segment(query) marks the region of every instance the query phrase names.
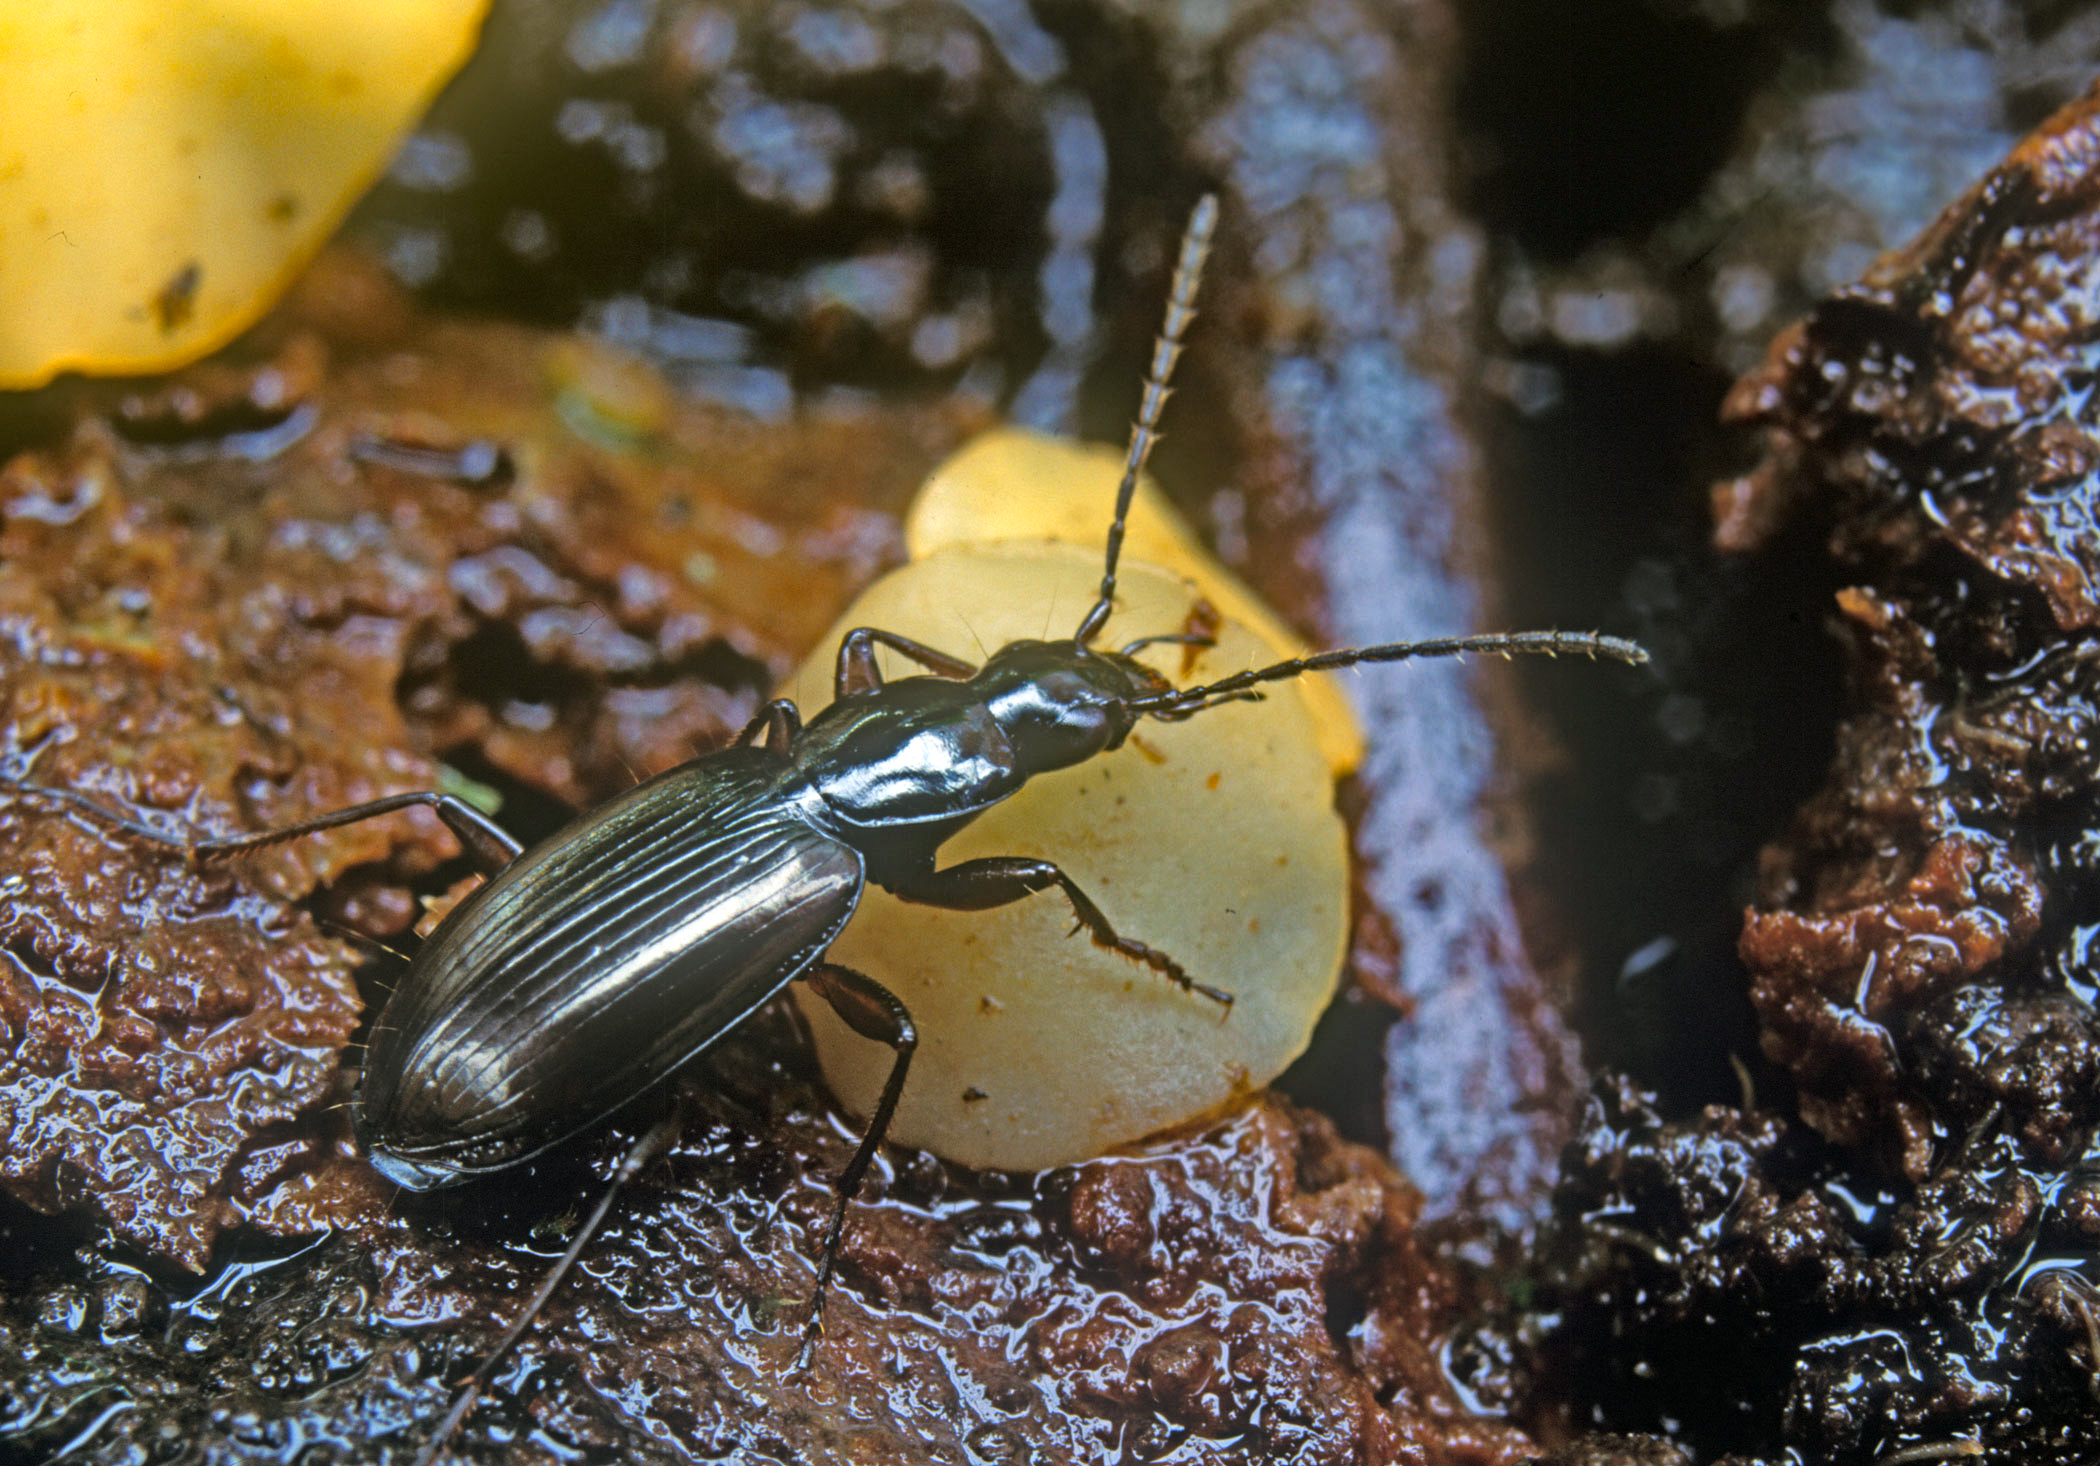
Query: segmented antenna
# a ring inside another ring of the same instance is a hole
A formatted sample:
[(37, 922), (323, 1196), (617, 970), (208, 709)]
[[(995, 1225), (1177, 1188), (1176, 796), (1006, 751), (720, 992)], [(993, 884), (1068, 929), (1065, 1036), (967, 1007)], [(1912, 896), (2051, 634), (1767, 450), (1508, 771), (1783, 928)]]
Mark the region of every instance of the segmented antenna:
[(1232, 699), (1258, 684), (1291, 679), (1311, 672), (1421, 657), (1456, 656), (1474, 652), (1506, 656), (1529, 654), (1610, 659), (1637, 666), (1649, 661), (1649, 653), (1634, 641), (1595, 632), (1527, 631), (1429, 639), (1323, 652), (1239, 673), (1202, 686), (1164, 691), (1129, 701), (1132, 711), (1168, 716), (1192, 713), (1219, 701)]
[(1164, 322), (1156, 341), (1131, 438), (1107, 542), (1105, 568), (1098, 599), (1078, 627), (1074, 640), (1082, 651), (1097, 636), (1111, 614), (1117, 567), (1128, 514), (1140, 476), (1160, 436), (1159, 422), (1171, 392), (1169, 381), (1183, 346), (1184, 336), (1195, 315), (1195, 299), (1203, 268), (1214, 238), (1219, 213), (1216, 195), (1205, 195), (1198, 201), (1186, 228), (1173, 276)]

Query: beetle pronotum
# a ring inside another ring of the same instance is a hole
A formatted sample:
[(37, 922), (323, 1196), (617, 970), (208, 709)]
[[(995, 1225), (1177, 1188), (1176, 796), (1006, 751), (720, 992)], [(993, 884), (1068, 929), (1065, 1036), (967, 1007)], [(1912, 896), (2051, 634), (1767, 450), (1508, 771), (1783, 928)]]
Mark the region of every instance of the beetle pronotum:
[[(529, 851), (459, 798), (427, 792), (396, 795), (261, 832), (198, 839), (174, 836), (66, 790), (11, 782), (6, 786), (113, 830), (210, 860), (418, 805), (434, 810), (490, 878), (446, 917), (411, 960), (374, 1030), (353, 1104), (353, 1128), (375, 1168), (417, 1191), (516, 1166), (637, 1098), (797, 979), (812, 985), (856, 1032), (889, 1045), (895, 1057), (857, 1149), (840, 1176), (821, 1247), (807, 1337), (814, 1344), (848, 1206), (897, 1106), (918, 1037), (904, 1004), (870, 979), (823, 959), (871, 880), (909, 902), (982, 911), (1056, 888), (1093, 941), (1147, 967), (1197, 1001), (1229, 1014), (1233, 995), (1199, 981), (1171, 956), (1125, 934), (1065, 872), (1048, 860), (990, 856), (936, 868), (941, 844), (1035, 775), (1077, 764), (1121, 745), (1143, 717), (1176, 721), (1312, 671), (1465, 652), (1567, 654), (1641, 663), (1647, 654), (1634, 643), (1598, 634), (1543, 631), (1454, 637), (1318, 652), (1181, 688), (1133, 657), (1148, 643), (1202, 641), (1200, 633), (1160, 631), (1110, 651), (1095, 645), (1115, 606), (1118, 562), (1133, 492), (1154, 445), (1219, 211), (1206, 197), (1190, 219), (1129, 444), (1096, 597), (1068, 639), (1006, 643), (979, 666), (877, 627), (848, 633), (834, 668), (836, 700), (805, 725), (792, 701), (772, 701), (731, 746), (672, 769), (589, 811)], [(618, 1190), (674, 1139), (666, 1121), (635, 1143), (590, 1218), (459, 1394), (424, 1448), (431, 1459), (601, 1225)], [(875, 658), (883, 646), (929, 674), (884, 682)]]

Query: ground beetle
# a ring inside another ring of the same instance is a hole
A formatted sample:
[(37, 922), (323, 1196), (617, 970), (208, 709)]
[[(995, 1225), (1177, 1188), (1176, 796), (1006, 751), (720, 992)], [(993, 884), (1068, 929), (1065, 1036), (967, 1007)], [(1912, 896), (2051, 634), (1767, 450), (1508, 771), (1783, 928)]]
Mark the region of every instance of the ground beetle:
[[(1135, 485), (1153, 446), (1219, 211), (1206, 197), (1189, 222), (1119, 487), (1098, 597), (1070, 639), (1003, 645), (980, 668), (880, 628), (852, 630), (837, 657), (836, 700), (805, 726), (791, 701), (772, 701), (732, 746), (669, 770), (580, 817), (529, 851), (465, 802), (440, 792), (400, 794), (264, 832), (204, 840), (176, 838), (65, 790), (8, 784), (108, 827), (209, 860), (418, 805), (433, 809), (491, 877), (446, 917), (411, 961), (373, 1029), (353, 1109), (354, 1130), (375, 1168), (417, 1191), (516, 1166), (640, 1096), (797, 979), (811, 983), (855, 1031), (891, 1046), (896, 1059), (858, 1148), (840, 1177), (821, 1251), (809, 1330), (813, 1342), (848, 1206), (894, 1111), (917, 1040), (910, 1015), (895, 997), (863, 975), (823, 961), (870, 880), (910, 901), (961, 910), (986, 910), (1057, 886), (1093, 939), (1228, 1012), (1232, 996), (1196, 981), (1169, 956), (1127, 936), (1052, 862), (988, 857), (935, 868), (943, 841), (1031, 778), (1119, 747), (1143, 716), (1177, 721), (1224, 701), (1258, 697), (1254, 687), (1324, 669), (1467, 652), (1569, 654), (1645, 662), (1640, 646), (1601, 634), (1548, 631), (1446, 638), (1318, 653), (1182, 689), (1133, 658), (1148, 643), (1202, 641), (1194, 631), (1149, 636), (1111, 652), (1093, 645), (1114, 607), (1117, 561)], [(673, 1140), (666, 1121), (639, 1140), (569, 1249), (460, 1395), (424, 1451), (431, 1459), (601, 1223), (618, 1188)], [(875, 647), (891, 648), (932, 674), (883, 682)]]

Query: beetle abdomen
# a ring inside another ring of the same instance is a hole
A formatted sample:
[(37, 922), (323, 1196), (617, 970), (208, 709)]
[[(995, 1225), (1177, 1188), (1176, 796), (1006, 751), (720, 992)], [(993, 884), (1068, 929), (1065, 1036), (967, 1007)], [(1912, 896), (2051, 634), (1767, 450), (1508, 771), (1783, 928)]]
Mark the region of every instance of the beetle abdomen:
[(862, 857), (825, 828), (822, 802), (794, 767), (758, 748), (734, 748), (683, 765), (586, 814), (513, 862), (457, 908), (413, 960), (373, 1030), (355, 1113), (359, 1138), (379, 1169), (419, 1190), (512, 1164), (588, 1125), (676, 1069), (813, 963), (852, 914), (863, 883)]

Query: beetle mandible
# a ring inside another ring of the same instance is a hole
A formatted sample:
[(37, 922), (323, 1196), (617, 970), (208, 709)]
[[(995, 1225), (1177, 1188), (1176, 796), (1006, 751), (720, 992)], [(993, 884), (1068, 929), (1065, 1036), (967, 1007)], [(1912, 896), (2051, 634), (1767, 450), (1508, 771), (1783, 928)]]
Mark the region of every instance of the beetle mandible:
[[(718, 1040), (794, 980), (809, 983), (856, 1032), (889, 1045), (895, 1058), (856, 1150), (840, 1175), (821, 1246), (807, 1337), (814, 1344), (848, 1207), (893, 1115), (918, 1039), (905, 1005), (872, 980), (824, 958), (871, 881), (910, 902), (980, 911), (1056, 888), (1094, 942), (1144, 965), (1191, 996), (1229, 1014), (1232, 995), (1198, 981), (1170, 956), (1124, 933), (1054, 862), (999, 856), (936, 866), (943, 842), (1030, 779), (1118, 748), (1143, 718), (1178, 720), (1316, 670), (1471, 652), (1569, 654), (1640, 664), (1648, 655), (1636, 643), (1591, 632), (1531, 631), (1382, 644), (1303, 656), (1181, 689), (1134, 657), (1147, 644), (1204, 641), (1197, 631), (1150, 634), (1113, 651), (1096, 645), (1115, 605), (1117, 567), (1132, 497), (1153, 447), (1219, 213), (1214, 197), (1196, 207), (1183, 240), (1118, 489), (1098, 595), (1069, 639), (1007, 643), (978, 666), (886, 630), (863, 626), (846, 635), (835, 666), (835, 701), (804, 725), (792, 701), (771, 701), (732, 745), (669, 770), (584, 814), (529, 851), (462, 799), (436, 792), (403, 793), (261, 832), (206, 839), (176, 838), (70, 791), (0, 779), (1, 784), (123, 833), (211, 860), (419, 805), (434, 810), (490, 878), (448, 914), (412, 959), (374, 1028), (352, 1107), (353, 1129), (374, 1167), (406, 1188), (423, 1191), (516, 1166), (620, 1109)], [(641, 1137), (567, 1251), (454, 1401), (423, 1453), (432, 1458), (602, 1223), (617, 1191), (675, 1138), (668, 1121)], [(928, 674), (884, 682), (875, 657), (884, 646)]]

